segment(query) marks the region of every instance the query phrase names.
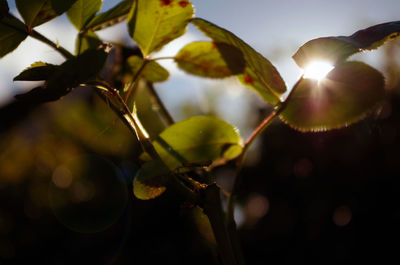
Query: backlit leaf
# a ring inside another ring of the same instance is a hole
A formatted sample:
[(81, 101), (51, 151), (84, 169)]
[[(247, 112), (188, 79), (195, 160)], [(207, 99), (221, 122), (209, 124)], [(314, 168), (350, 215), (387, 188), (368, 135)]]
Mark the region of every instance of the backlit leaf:
[(102, 0), (77, 0), (67, 12), (68, 17), (72, 23), (78, 30), (82, 30), (85, 26), (87, 22), (93, 18), (96, 13), (100, 11), (102, 4)]
[[(169, 74), (167, 70), (155, 61), (148, 61), (144, 67), (141, 71), (140, 77), (144, 78), (148, 81), (153, 82), (161, 82), (166, 80), (169, 78)], [(135, 76), (143, 65), (144, 61), (141, 57), (137, 56), (132, 56), (128, 58), (127, 63), (130, 68), (132, 72), (132, 76)]]
[(217, 43), (202, 41), (200, 42), (194, 42), (187, 45), (179, 51), (179, 53), (175, 56), (175, 60), (179, 68), (191, 74), (205, 77), (216, 78), (221, 78), (241, 73), (243, 73), (245, 63), (242, 52), (235, 47), (225, 43)]
[[(216, 42), (226, 43), (236, 47), (242, 52), (246, 63), (246, 67), (245, 72), (253, 74), (252, 78), (254, 82), (246, 82), (245, 84), (252, 88), (254, 88), (266, 102), (274, 104), (278, 102), (280, 97), (286, 90), (286, 86), (280, 75), (274, 66), (264, 57), (239, 38), (232, 33), (205, 20), (199, 18), (195, 18), (190, 21), (209, 37)], [(258, 84), (262, 86), (255, 86), (252, 84)]]
[(38, 102), (44, 102), (56, 100), (67, 94), (80, 84), (92, 80), (101, 70), (107, 57), (107, 53), (103, 50), (87, 50), (87, 51), (78, 56), (68, 60), (59, 66), (57, 68), (45, 83), (44, 86), (38, 87), (24, 94), (17, 95), (16, 98), (22, 100)]
[(370, 50), (375, 49), (384, 44), (388, 40), (393, 39), (398, 37), (400, 33), (400, 21), (379, 24), (356, 32), (350, 36), (326, 37), (314, 39), (305, 44), (294, 54), (293, 58), (300, 67), (304, 68), (310, 62), (314, 60), (325, 60), (334, 63), (339, 63), (355, 53), (365, 50)]
[(50, 0), (16, 0), (16, 5), (27, 26), (30, 28), (37, 26), (46, 22), (58, 16), (56, 12), (52, 7)]
[(133, 39), (138, 45), (145, 57), (146, 56), (155, 51), (159, 50), (166, 44), (185, 33), (187, 25), (194, 13), (193, 7), (189, 0), (136, 0), (129, 14), (128, 19), (129, 32)]
[(93, 31), (99, 30), (113, 25), (120, 22), (126, 18), (127, 17), (132, 5), (134, 0), (124, 0), (114, 7), (107, 11), (99, 14), (94, 17), (88, 23), (84, 28), (89, 29)]
[(57, 69), (58, 66), (41, 62), (36, 62), (27, 68), (17, 76), (14, 79), (14, 81), (38, 81), (47, 80), (54, 74)]
[(165, 185), (168, 181), (170, 171), (164, 164), (164, 163), (158, 160), (153, 160), (146, 163), (140, 168), (135, 177), (133, 183), (133, 192), (136, 198), (140, 199), (145, 200), (153, 199), (163, 194), (166, 189)]
[(156, 150), (165, 164), (172, 170), (182, 166), (182, 163), (187, 162), (196, 163), (204, 161), (211, 161), (218, 162), (222, 160), (231, 160), (240, 154), (242, 150), (240, 137), (237, 130), (233, 126), (226, 122), (217, 118), (209, 116), (196, 116), (184, 121), (178, 122), (172, 125), (163, 131), (153, 143)]
[(27, 36), (25, 25), (17, 19), (13, 17), (6, 15), (0, 22), (0, 58), (11, 52), (19, 46), (21, 42), (25, 40)]
[(76, 40), (76, 45), (75, 50), (76, 48), (76, 54), (80, 54), (85, 51), (89, 49), (95, 49), (99, 47), (102, 43), (102, 42), (98, 36), (93, 32), (92, 31), (88, 31), (82, 34), (79, 34)]
[(351, 124), (363, 118), (383, 100), (385, 94), (384, 85), (384, 80), (382, 74), (373, 68), (360, 62), (346, 62), (336, 66), (327, 76), (327, 77), (319, 82), (313, 79), (304, 79), (300, 81), (288, 99), (287, 104), (280, 116), (282, 120), (292, 127), (301, 131), (320, 131), (343, 127)]

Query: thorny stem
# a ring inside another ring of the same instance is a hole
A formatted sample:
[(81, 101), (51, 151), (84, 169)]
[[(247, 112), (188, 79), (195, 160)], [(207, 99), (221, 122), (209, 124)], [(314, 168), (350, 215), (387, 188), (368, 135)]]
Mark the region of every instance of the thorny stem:
[(251, 145), (261, 133), (266, 130), (276, 117), (286, 108), (287, 102), (289, 102), (290, 98), (298, 84), (304, 79), (302, 75), (299, 80), (298, 80), (289, 94), (284, 101), (279, 104), (275, 106), (274, 110), (259, 124), (246, 141), (243, 148), (241, 155), (237, 158), (236, 162), (236, 166), (235, 175), (236, 175), (233, 187), (231, 194), (228, 199), (228, 216), (229, 222), (234, 224), (234, 204), (236, 199), (237, 193), (241, 183), (241, 176), (240, 172), (243, 166), (244, 161), (246, 157), (248, 149)]
[(232, 191), (229, 197), (228, 202), (228, 215), (231, 220), (233, 220), (234, 212), (234, 205), (236, 197), (236, 194), (240, 186), (241, 182), (241, 176), (240, 172), (243, 166), (244, 161), (246, 157), (248, 149), (255, 140), (272, 122), (279, 114), (282, 109), (278, 107), (271, 112), (257, 127), (246, 141), (243, 148), (241, 155), (237, 158), (236, 163), (236, 168), (235, 172), (236, 176)]

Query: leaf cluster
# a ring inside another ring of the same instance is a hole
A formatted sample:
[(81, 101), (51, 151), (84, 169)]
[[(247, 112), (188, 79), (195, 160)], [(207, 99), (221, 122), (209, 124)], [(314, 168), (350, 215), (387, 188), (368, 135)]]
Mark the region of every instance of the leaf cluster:
[[(285, 82), (270, 61), (233, 33), (201, 18), (195, 17), (192, 3), (188, 0), (124, 0), (105, 12), (100, 12), (103, 0), (16, 0), (16, 5), (23, 21), (11, 15), (6, 1), (2, 0), (0, 7), (0, 58), (18, 47), (28, 36), (47, 43), (64, 55), (66, 61), (58, 66), (42, 62), (35, 62), (16, 77), (15, 81), (44, 81), (43, 85), (16, 97), (20, 100), (39, 102), (58, 100), (80, 85), (93, 86), (109, 99), (114, 109), (135, 133), (142, 145), (144, 163), (134, 179), (134, 194), (141, 199), (150, 199), (161, 195), (171, 182), (189, 188), (192, 192), (207, 181), (208, 172), (216, 165), (238, 158), (243, 159), (248, 146), (254, 139), (250, 139), (244, 144), (237, 130), (231, 125), (215, 117), (201, 116), (172, 124), (159, 134), (156, 139), (150, 139), (135, 110), (135, 92), (140, 80), (152, 83), (167, 81), (169, 72), (161, 66), (153, 55), (167, 44), (184, 34), (190, 22), (208, 37), (210, 41), (198, 41), (187, 44), (175, 55), (171, 56), (179, 68), (189, 74), (210, 78), (222, 78), (234, 76), (243, 84), (253, 90), (267, 103), (276, 106), (272, 118), (278, 116), (293, 128), (303, 131), (319, 131), (343, 127), (358, 121), (374, 110), (385, 97), (384, 78), (377, 70), (361, 62), (349, 61), (350, 56), (361, 51), (376, 49), (387, 41), (399, 36), (400, 22), (383, 23), (357, 32), (349, 36), (326, 37), (308, 41), (292, 57), (302, 69), (313, 60), (329, 60), (335, 67), (322, 81), (301, 78), (289, 92), (287, 98), (282, 97), (287, 91)], [(122, 87), (114, 88), (100, 75), (106, 63), (110, 49), (95, 32), (122, 22), (126, 22), (129, 34), (140, 50), (140, 54), (131, 55), (118, 62)], [(59, 16), (65, 12), (71, 23), (78, 31), (76, 42), (75, 54), (70, 53), (36, 32), (34, 28)], [(252, 134), (256, 135), (270, 124), (269, 120)], [(192, 172), (199, 178), (193, 180)]]

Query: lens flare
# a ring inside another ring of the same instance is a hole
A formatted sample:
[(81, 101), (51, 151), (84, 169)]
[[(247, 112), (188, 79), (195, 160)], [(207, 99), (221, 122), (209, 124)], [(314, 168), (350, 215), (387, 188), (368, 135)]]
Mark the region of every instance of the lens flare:
[(311, 79), (315, 79), (319, 81), (320, 81), (326, 77), (326, 76), (334, 67), (330, 62), (324, 61), (315, 61), (313, 62), (312, 62), (308, 65), (307, 66), (304, 71), (304, 78)]

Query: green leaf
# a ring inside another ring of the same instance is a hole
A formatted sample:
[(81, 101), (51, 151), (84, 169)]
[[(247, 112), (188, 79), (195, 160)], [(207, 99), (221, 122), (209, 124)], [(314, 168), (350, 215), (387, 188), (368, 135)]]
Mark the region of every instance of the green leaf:
[(350, 36), (327, 37), (314, 39), (303, 45), (293, 56), (293, 58), (300, 67), (305, 68), (308, 63), (314, 60), (325, 60), (335, 64), (343, 61), (355, 53), (365, 50), (370, 50), (375, 49), (382, 45), (387, 41), (398, 37), (400, 33), (400, 21), (396, 21), (377, 25), (356, 32)]
[(21, 42), (25, 40), (27, 36), (25, 25), (19, 20), (13, 17), (6, 15), (0, 22), (0, 58), (11, 52), (19, 46)]
[(89, 49), (95, 49), (99, 47), (102, 43), (102, 42), (98, 36), (93, 32), (92, 31), (88, 31), (82, 34), (79, 34), (76, 40), (76, 45), (75, 50), (76, 48), (76, 54), (80, 54), (85, 51)]
[(260, 80), (252, 70), (248, 67), (246, 67), (244, 73), (237, 76), (240, 82), (244, 85), (255, 90), (261, 97), (263, 100), (271, 104), (276, 104), (280, 101), (279, 100), (274, 94), (270, 93), (260, 81)]
[(17, 76), (14, 79), (14, 81), (38, 81), (47, 80), (54, 74), (57, 69), (58, 66), (41, 62), (36, 62), (32, 64)]
[(165, 185), (168, 181), (170, 171), (165, 165), (162, 161), (157, 160), (153, 160), (144, 164), (139, 170), (135, 176), (133, 183), (133, 193), (138, 199), (145, 200), (153, 199), (163, 194), (166, 189)]
[(68, 17), (73, 25), (79, 30), (83, 30), (87, 22), (92, 19), (96, 13), (100, 11), (102, 4), (102, 0), (77, 0), (67, 12)]
[(44, 102), (57, 100), (61, 97), (67, 94), (80, 84), (91, 80), (101, 71), (107, 57), (107, 53), (103, 50), (87, 50), (87, 51), (76, 57), (69, 60), (58, 66), (55, 72), (49, 77), (44, 86), (36, 88), (24, 94), (17, 95), (16, 98), (20, 100), (31, 101), (40, 103)]
[(128, 58), (127, 63), (132, 72), (132, 76), (135, 76), (137, 74), (139, 70), (141, 71), (140, 76), (142, 78), (146, 79), (147, 81), (154, 82), (159, 82), (166, 81), (169, 77), (169, 73), (166, 69), (156, 62), (154, 61), (147, 61), (146, 64), (143, 69), (141, 69), (144, 62), (144, 61), (141, 57), (137, 56), (132, 56)]
[(137, 0), (133, 6), (128, 17), (128, 22), (129, 32), (133, 39), (139, 46), (144, 56), (146, 56), (153, 52), (161, 49), (166, 44), (185, 33), (188, 22), (193, 16), (194, 12), (192, 4), (187, 0)]
[[(264, 57), (239, 38), (232, 33), (205, 20), (198, 18), (194, 18), (191, 22), (199, 28), (203, 32), (214, 41), (229, 44), (239, 49), (243, 54), (246, 65), (245, 72), (253, 75), (254, 82), (246, 83), (245, 84), (255, 89), (266, 102), (274, 104), (280, 101), (280, 97), (286, 90), (286, 85), (275, 67)], [(252, 84), (258, 84), (262, 86), (255, 86)]]
[(89, 30), (95, 31), (108, 27), (120, 22), (126, 18), (127, 17), (133, 3), (133, 0), (124, 0), (114, 7), (107, 11), (99, 14), (94, 17), (89, 21), (85, 27), (87, 29), (91, 29)]
[(241, 139), (237, 131), (233, 126), (226, 122), (217, 118), (209, 116), (196, 116), (184, 121), (178, 122), (172, 125), (163, 131), (153, 143), (154, 147), (164, 163), (172, 170), (176, 169), (186, 162), (195, 163), (206, 161), (212, 161), (217, 162), (230, 160), (238, 156), (242, 152)]
[(71, 8), (71, 6), (78, 0), (51, 0), (51, 5), (55, 12), (59, 15), (63, 14), (65, 12)]
[(203, 41), (199, 42), (194, 42), (187, 45), (179, 51), (179, 53), (174, 58), (179, 68), (191, 74), (205, 77), (216, 78), (221, 78), (241, 73), (244, 71), (245, 63), (242, 52), (234, 46), (224, 43), (217, 43)]
[(359, 62), (345, 62), (338, 65), (329, 73), (325, 79), (319, 81), (312, 79), (303, 79), (297, 84), (287, 100), (287, 104), (280, 116), (283, 121), (292, 127), (301, 131), (320, 131), (343, 127), (358, 121), (367, 115), (379, 103), (383, 100), (385, 95), (384, 84), (384, 79), (381, 73), (366, 64)]
[(28, 28), (32, 28), (36, 26), (40, 25), (58, 16), (56, 12), (52, 7), (50, 0), (16, 0), (16, 5)]

